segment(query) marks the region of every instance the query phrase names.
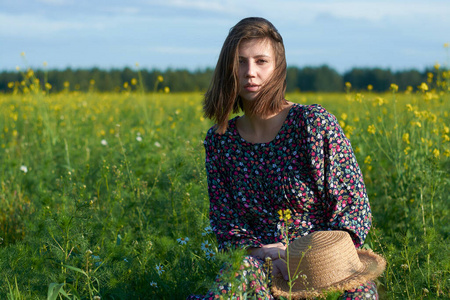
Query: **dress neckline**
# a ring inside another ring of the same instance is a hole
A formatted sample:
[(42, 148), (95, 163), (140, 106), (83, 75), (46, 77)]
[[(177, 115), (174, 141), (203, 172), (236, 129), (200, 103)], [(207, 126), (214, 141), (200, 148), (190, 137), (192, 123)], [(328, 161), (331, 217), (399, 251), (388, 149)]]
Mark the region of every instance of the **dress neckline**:
[(291, 118), (291, 116), (295, 107), (299, 106), (299, 104), (295, 103), (293, 103), (291, 107), (290, 106), (289, 111), (278, 132), (275, 137), (275, 138), (268, 142), (262, 143), (255, 143), (249, 142), (242, 137), (239, 132), (237, 128), (236, 123), (237, 119), (241, 116), (237, 116), (232, 119), (231, 120), (230, 128), (232, 129), (232, 134), (234, 135), (240, 140), (241, 144), (243, 144), (253, 146), (262, 146), (262, 147), (270, 145), (279, 139), (280, 134), (284, 129), (284, 128), (288, 123)]

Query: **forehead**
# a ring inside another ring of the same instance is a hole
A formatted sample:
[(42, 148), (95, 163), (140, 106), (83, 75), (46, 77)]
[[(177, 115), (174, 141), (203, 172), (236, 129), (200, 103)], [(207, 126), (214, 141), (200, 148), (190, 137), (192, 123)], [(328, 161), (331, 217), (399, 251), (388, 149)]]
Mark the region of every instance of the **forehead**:
[(258, 55), (273, 56), (274, 53), (273, 50), (272, 44), (269, 39), (265, 38), (267, 39), (250, 39), (242, 40), (238, 48), (239, 56), (253, 56)]

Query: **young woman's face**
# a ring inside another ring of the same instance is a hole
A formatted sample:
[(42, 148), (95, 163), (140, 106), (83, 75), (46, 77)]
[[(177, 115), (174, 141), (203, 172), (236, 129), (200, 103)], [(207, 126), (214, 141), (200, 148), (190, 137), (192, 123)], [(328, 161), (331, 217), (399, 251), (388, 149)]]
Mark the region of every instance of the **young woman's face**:
[(239, 86), (239, 96), (245, 101), (250, 101), (256, 98), (257, 95), (262, 86), (271, 76), (275, 68), (275, 54), (272, 46), (269, 40), (265, 39), (253, 39), (249, 40), (245, 40), (241, 42), (238, 50), (239, 58), (239, 70), (238, 74)]

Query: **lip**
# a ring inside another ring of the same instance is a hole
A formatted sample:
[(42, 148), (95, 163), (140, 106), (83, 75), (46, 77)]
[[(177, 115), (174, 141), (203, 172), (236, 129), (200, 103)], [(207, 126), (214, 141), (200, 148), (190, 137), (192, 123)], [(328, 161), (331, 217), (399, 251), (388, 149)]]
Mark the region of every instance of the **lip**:
[(248, 83), (244, 85), (244, 89), (247, 91), (251, 92), (255, 92), (255, 91), (259, 90), (260, 86), (260, 85), (249, 83)]

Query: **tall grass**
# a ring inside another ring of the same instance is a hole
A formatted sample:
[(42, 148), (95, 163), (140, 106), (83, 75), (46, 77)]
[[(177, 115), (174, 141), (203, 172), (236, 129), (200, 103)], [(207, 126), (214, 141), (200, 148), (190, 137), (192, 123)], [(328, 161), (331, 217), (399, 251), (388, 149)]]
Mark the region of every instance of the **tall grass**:
[[(192, 293), (204, 294), (226, 260), (239, 261), (239, 254), (218, 253), (214, 236), (208, 227), (208, 202), (202, 140), (211, 123), (202, 117), (201, 94), (137, 93), (128, 86), (118, 93), (104, 94), (95, 92), (95, 82), (90, 93), (65, 92), (49, 95), (50, 85), (41, 90), (32, 73), (26, 72), (24, 83), (14, 84), (14, 93), (0, 96), (0, 242), (0, 299), (100, 299), (182, 299)], [(432, 81), (418, 91), (398, 92), (394, 86), (389, 94), (353, 93), (349, 84), (347, 94), (289, 94), (288, 100), (305, 104), (319, 103), (336, 115), (350, 140), (362, 169), (374, 217), (374, 227), (368, 236), (367, 245), (385, 256), (388, 262), (387, 270), (378, 284), (383, 299), (449, 298), (450, 294), (449, 222), (450, 168), (449, 116), (450, 106), (448, 83)]]

